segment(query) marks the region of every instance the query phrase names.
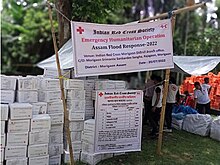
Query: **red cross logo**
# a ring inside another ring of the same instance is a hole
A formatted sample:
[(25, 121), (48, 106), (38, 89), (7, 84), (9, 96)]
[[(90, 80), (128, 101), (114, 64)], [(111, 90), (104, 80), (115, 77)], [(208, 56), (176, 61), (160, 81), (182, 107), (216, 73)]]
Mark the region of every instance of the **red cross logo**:
[(82, 34), (84, 31), (85, 30), (81, 27), (77, 27), (79, 28), (75, 30), (78, 30), (76, 31), (80, 33), (78, 34)]
[(103, 95), (102, 91), (101, 93), (100, 91), (99, 96), (102, 97)]
[(168, 24), (163, 24), (159, 26), (162, 28), (160, 29), (164, 29), (168, 28), (167, 25)]

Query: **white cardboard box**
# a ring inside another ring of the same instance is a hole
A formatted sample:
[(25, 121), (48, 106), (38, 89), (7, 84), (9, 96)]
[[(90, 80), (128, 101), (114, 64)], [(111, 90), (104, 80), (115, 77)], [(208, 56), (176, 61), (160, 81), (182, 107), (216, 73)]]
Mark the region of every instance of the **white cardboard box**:
[(5, 158), (4, 157), (5, 151), (4, 153), (5, 149), (4, 148), (0, 148), (0, 153), (1, 151), (0, 158), (0, 162), (3, 162)]
[(27, 158), (19, 158), (15, 159), (10, 159), (6, 161), (6, 165), (27, 165), (27, 162), (28, 164)]
[(0, 147), (5, 147), (6, 137), (6, 135), (5, 134), (1, 134), (1, 138), (0, 141), (1, 139), (0, 143)]
[(51, 125), (51, 128), (50, 133), (56, 132), (61, 133), (63, 133), (63, 124), (54, 124), (56, 125)]
[(89, 131), (86, 130), (82, 131), (82, 141), (88, 143), (94, 144), (95, 140), (95, 131)]
[(0, 121), (1, 125), (1, 131), (0, 129), (2, 135), (3, 134), (5, 133), (5, 121)]
[(28, 103), (13, 103), (11, 104), (10, 105), (10, 118), (11, 120), (24, 119), (31, 119), (32, 117), (32, 105)]
[(48, 114), (63, 113), (63, 104), (61, 100), (60, 101), (52, 102), (48, 102), (48, 105), (47, 110)]
[(84, 121), (73, 121), (69, 123), (69, 127), (70, 131), (82, 131), (84, 127)]
[(47, 156), (33, 157), (29, 158), (29, 165), (49, 165), (49, 155), (45, 155)]
[(58, 113), (56, 114), (49, 114), (51, 118), (51, 125), (58, 124), (63, 124), (64, 122), (64, 114), (62, 113)]
[(42, 90), (57, 90), (55, 89), (59, 90), (60, 89), (59, 80), (59, 79), (44, 78), (40, 79), (39, 80), (39, 89)]
[(72, 131), (71, 134), (71, 140), (74, 141), (81, 141), (81, 137), (82, 131)]
[(49, 132), (47, 131), (40, 131), (38, 132), (29, 132), (29, 145), (44, 144), (49, 143)]
[(53, 144), (49, 145), (49, 155), (51, 156), (60, 155), (58, 154), (63, 154), (63, 144)]
[(67, 109), (70, 110), (77, 112), (85, 112), (85, 100), (67, 100)]
[(17, 102), (22, 103), (33, 103), (38, 102), (38, 92), (36, 91), (17, 91)]
[(16, 88), (16, 82), (17, 78), (13, 76), (8, 76), (2, 75), (0, 76), (1, 82), (1, 88), (0, 89), (3, 90), (15, 90)]
[(27, 148), (27, 146), (6, 146), (5, 149), (5, 160), (13, 159), (18, 158), (26, 158)]
[(49, 165), (61, 165), (61, 154), (54, 156), (50, 156), (49, 159)]
[(93, 154), (94, 154), (94, 144), (86, 143), (87, 142), (82, 142), (82, 152)]
[(38, 100), (41, 102), (53, 102), (60, 101), (61, 99), (61, 92), (60, 90), (56, 90), (46, 91), (39, 90), (38, 93)]
[(83, 121), (85, 118), (85, 112), (74, 112), (73, 110), (69, 110), (69, 120), (72, 121)]
[(9, 108), (8, 104), (1, 104), (1, 110), (0, 108), (1, 116), (1, 121), (5, 121), (8, 120), (8, 114)]
[(32, 103), (32, 111), (33, 115), (44, 114), (48, 113), (47, 112), (47, 103), (45, 102), (38, 102), (36, 103)]
[(95, 165), (96, 164), (102, 160), (102, 158), (101, 154), (90, 154), (82, 152), (81, 155), (81, 160), (82, 162), (87, 163), (91, 165)]
[(30, 77), (18, 77), (18, 89), (19, 91), (23, 90), (27, 91), (28, 90), (32, 90), (30, 91), (34, 90), (37, 90), (38, 86), (38, 82), (37, 77), (32, 77), (32, 76)]
[(13, 90), (2, 90), (0, 91), (1, 93), (1, 103), (13, 103), (15, 100), (15, 91)]
[(30, 122), (29, 118), (28, 120), (10, 120), (9, 118), (8, 125), (8, 133), (17, 132), (28, 132), (30, 128)]
[(63, 133), (58, 133), (54, 132), (56, 133), (50, 133), (49, 136), (49, 143), (52, 144), (59, 144), (63, 143)]
[(78, 100), (85, 99), (85, 90), (82, 90), (73, 89), (69, 90), (66, 90), (66, 99), (73, 100)]
[(49, 115), (47, 114), (43, 114), (39, 115), (33, 115), (33, 118), (31, 120), (31, 129), (29, 130), (34, 131), (39, 131), (46, 130), (50, 130), (51, 126), (51, 119)]
[(90, 120), (86, 120), (84, 123), (84, 130), (93, 131), (95, 131), (95, 120), (93, 119), (88, 119)]
[(75, 89), (84, 90), (84, 81), (82, 80), (74, 79), (70, 79), (68, 80), (64, 80), (64, 88), (67, 89)]
[(102, 90), (115, 89), (116, 87), (116, 83), (113, 81), (108, 80), (106, 81), (96, 81), (95, 84), (95, 90)]
[(85, 80), (84, 83), (84, 87), (87, 91), (87, 89), (93, 90), (95, 87), (95, 80)]
[(126, 89), (126, 82), (124, 81), (115, 81), (114, 80), (116, 89), (123, 89), (121, 90)]
[(7, 146), (24, 146), (28, 145), (28, 132), (23, 132), (19, 133), (7, 133)]
[(85, 94), (85, 98), (86, 100), (91, 99), (92, 99), (92, 91), (94, 90), (86, 90)]
[(28, 148), (28, 157), (37, 157), (44, 156), (48, 155), (48, 144), (39, 144), (35, 145), (29, 145)]

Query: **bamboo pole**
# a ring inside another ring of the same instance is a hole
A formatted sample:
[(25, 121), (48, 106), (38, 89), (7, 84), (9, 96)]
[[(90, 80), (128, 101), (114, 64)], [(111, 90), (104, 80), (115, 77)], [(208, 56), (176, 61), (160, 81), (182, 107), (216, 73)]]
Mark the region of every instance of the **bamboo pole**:
[[(159, 134), (158, 142), (157, 147), (157, 154), (160, 155), (161, 153), (162, 144), (163, 134), (164, 120), (165, 116), (166, 102), (167, 97), (168, 89), (170, 74), (170, 69), (166, 69), (165, 77), (165, 81), (163, 93), (162, 106), (160, 121)], [(172, 32), (174, 35), (175, 23), (176, 16), (174, 15), (171, 20), (172, 22)]]
[[(175, 15), (188, 11), (194, 10), (201, 7), (205, 7), (205, 3), (203, 2), (204, 3), (199, 3), (192, 6), (188, 6), (183, 8), (172, 11), (172, 14)], [(139, 23), (146, 22), (157, 19), (161, 19), (169, 16), (169, 15), (168, 13), (165, 13), (161, 14), (157, 16), (150, 17), (139, 21)]]
[(74, 165), (75, 164), (74, 162), (73, 151), (71, 139), (70, 133), (69, 126), (68, 114), (67, 109), (65, 97), (63, 84), (63, 80), (61, 71), (59, 58), (58, 54), (58, 50), (56, 40), (54, 28), (53, 23), (51, 7), (49, 1), (47, 1), (49, 16), (50, 20), (51, 28), (52, 35), (54, 48), (56, 57), (57, 71), (58, 69), (59, 80), (61, 93), (61, 97), (63, 105), (64, 113), (64, 128), (67, 135), (67, 141), (69, 145), (70, 159), (70, 165)]

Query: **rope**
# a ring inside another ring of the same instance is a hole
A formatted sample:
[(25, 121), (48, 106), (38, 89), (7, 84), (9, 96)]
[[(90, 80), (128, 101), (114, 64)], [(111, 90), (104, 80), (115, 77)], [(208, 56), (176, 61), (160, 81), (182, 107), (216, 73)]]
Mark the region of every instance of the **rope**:
[(168, 13), (168, 18), (171, 18), (173, 14), (173, 10), (170, 10)]

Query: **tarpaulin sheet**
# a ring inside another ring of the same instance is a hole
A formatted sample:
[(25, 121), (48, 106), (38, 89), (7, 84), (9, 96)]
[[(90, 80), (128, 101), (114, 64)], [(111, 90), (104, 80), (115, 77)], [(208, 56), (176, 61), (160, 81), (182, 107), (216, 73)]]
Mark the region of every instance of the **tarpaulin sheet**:
[[(220, 56), (174, 56), (174, 58), (175, 68), (170, 71), (172, 71), (186, 73), (192, 75), (200, 75), (205, 74), (214, 69), (220, 62)], [(61, 69), (67, 69), (74, 68), (73, 55), (74, 57), (72, 46), (72, 41), (71, 39), (65, 43), (62, 48), (58, 51), (60, 61)], [(43, 69), (45, 68), (52, 69), (56, 69), (56, 60), (55, 55), (52, 56), (38, 63), (37, 66)]]

